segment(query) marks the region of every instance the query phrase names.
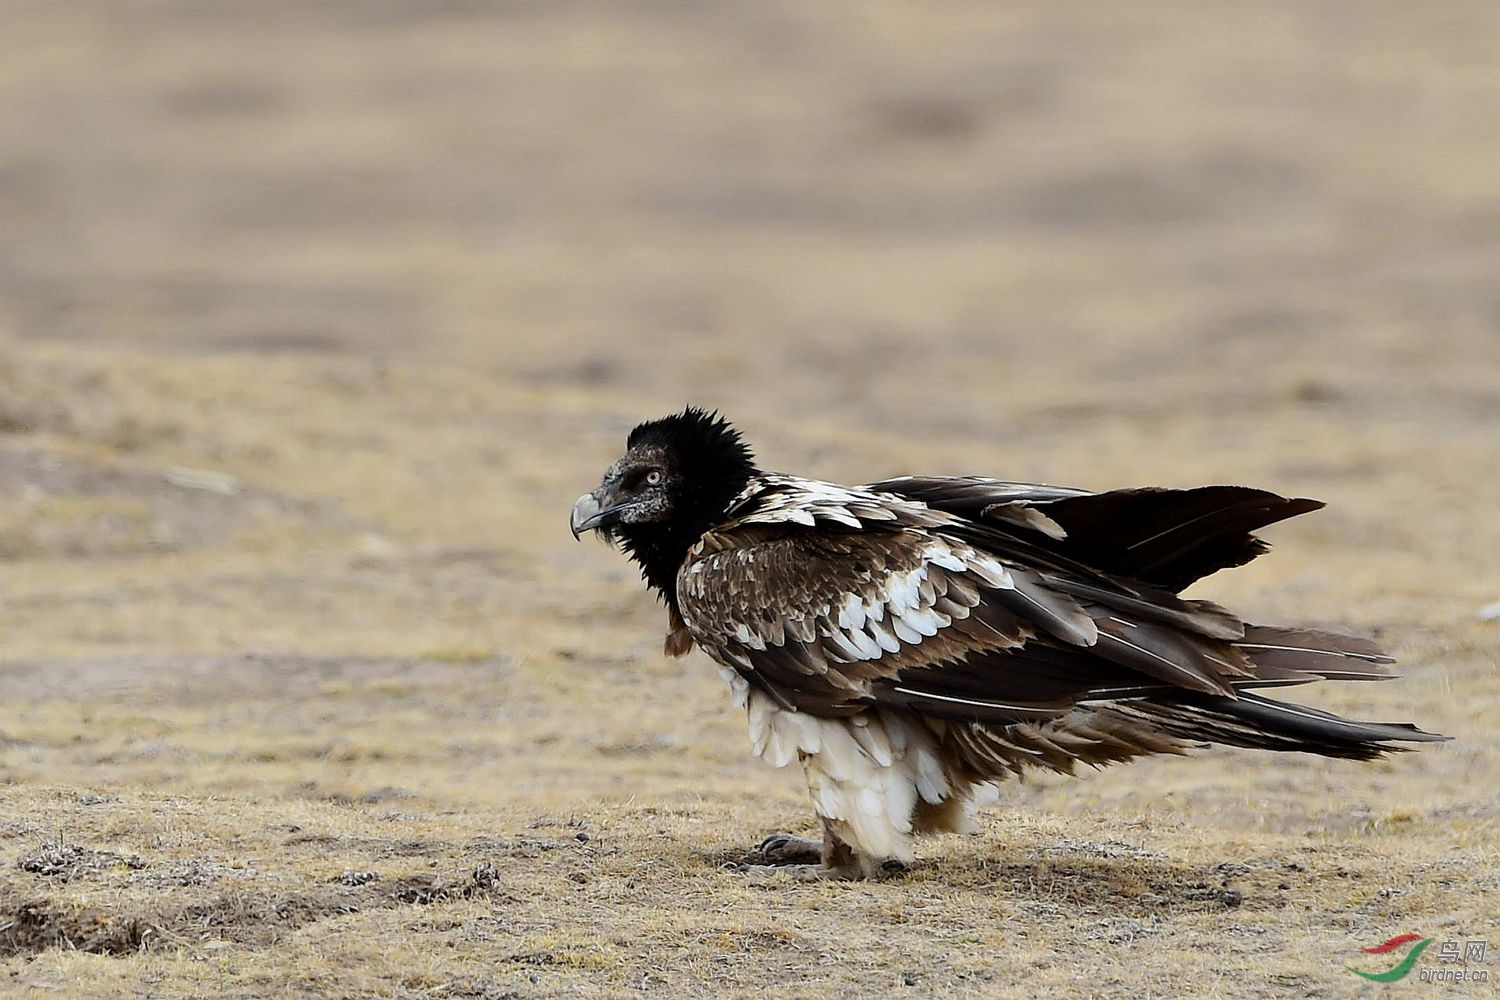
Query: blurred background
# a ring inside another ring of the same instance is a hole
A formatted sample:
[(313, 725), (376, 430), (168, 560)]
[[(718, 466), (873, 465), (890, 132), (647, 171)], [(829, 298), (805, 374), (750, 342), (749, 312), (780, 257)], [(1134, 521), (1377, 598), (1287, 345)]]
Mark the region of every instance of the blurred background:
[(1245, 393), (1290, 354), (1304, 374), (1335, 386), (1435, 353), (1453, 377), (1494, 356), (1500, 300), (1500, 12), (1493, 3), (1122, 4), (682, 3), (370, 2), (8, 0), (0, 14), (0, 329), (16, 341), (180, 353), (271, 352), (460, 360), (516, 376), (740, 403), (789, 378), (799, 391), (793, 411), (834, 419), (872, 392), (891, 395), (868, 415), (897, 429), (917, 420), (993, 428), (1017, 386), (1042, 380), (1056, 405), (1085, 405), (1091, 393), (1066, 383), (1091, 377), (1156, 392), (1156, 378), (1190, 363), (1238, 373)]

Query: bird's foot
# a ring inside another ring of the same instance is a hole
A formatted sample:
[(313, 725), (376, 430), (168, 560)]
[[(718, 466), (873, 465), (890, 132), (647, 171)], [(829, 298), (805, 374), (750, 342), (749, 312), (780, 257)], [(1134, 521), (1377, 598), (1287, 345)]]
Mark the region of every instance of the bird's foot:
[(777, 832), (766, 837), (757, 845), (755, 852), (769, 866), (807, 864), (821, 864), (822, 860), (823, 844), (819, 841), (798, 837), (787, 833)]
[(748, 862), (725, 865), (726, 869), (751, 875), (754, 881), (779, 875), (806, 882), (836, 880), (884, 879), (904, 875), (909, 867), (898, 859), (875, 859), (860, 855), (824, 820), (825, 837), (821, 842), (782, 832), (770, 834), (758, 844)]

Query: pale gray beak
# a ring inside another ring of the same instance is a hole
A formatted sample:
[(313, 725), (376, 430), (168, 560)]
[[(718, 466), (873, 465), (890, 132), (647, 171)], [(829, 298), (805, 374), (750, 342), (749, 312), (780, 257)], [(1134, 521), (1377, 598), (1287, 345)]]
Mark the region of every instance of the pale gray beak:
[(576, 501), (571, 514), (570, 523), (573, 534), (577, 538), (584, 532), (612, 526), (620, 521), (622, 512), (636, 505), (639, 501), (633, 500), (618, 503), (608, 507), (602, 507), (596, 492), (583, 495)]
[(571, 511), (570, 524), (573, 536), (577, 539), (585, 532), (601, 526), (606, 512), (602, 510), (598, 500), (593, 493), (586, 493), (577, 499)]

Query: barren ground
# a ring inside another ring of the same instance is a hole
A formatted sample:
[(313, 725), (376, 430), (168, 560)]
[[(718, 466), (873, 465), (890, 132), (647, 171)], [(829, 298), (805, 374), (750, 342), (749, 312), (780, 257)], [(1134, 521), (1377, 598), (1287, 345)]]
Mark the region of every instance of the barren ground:
[[(574, 3), (13, 0), (0, 7), (0, 879), (0, 995), (80, 997), (944, 996), (1337, 997), (1378, 993), (1342, 966), (1385, 967), (1357, 950), (1408, 930), (1500, 949), (1499, 623), (1480, 614), (1500, 596), (1500, 12), (1495, 3), (1052, 4)], [(1008, 787), (977, 836), (930, 841), (909, 877), (877, 884), (753, 883), (724, 869), (767, 831), (810, 827), (799, 777), (750, 760), (741, 722), (705, 661), (661, 657), (662, 616), (622, 557), (568, 537), (567, 508), (616, 455), (630, 425), (691, 401), (724, 408), (773, 467), (849, 482), (908, 472), (979, 473), (1092, 487), (1242, 482), (1328, 500), (1330, 509), (1272, 530), (1276, 554), (1197, 589), (1257, 617), (1373, 632), (1403, 661), (1400, 681), (1304, 690), (1307, 702), (1371, 719), (1413, 720), (1456, 741), (1369, 765), (1226, 751)], [(1484, 993), (1410, 980), (1390, 993)]]

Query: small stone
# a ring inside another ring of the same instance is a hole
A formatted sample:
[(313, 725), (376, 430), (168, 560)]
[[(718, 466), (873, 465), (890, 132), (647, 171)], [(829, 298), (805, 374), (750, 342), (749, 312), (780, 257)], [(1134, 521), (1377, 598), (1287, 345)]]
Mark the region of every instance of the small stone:
[(476, 866), (471, 876), (473, 885), (478, 889), (486, 891), (491, 891), (497, 888), (499, 883), (499, 872), (495, 865), (489, 861)]
[(119, 796), (107, 794), (99, 794), (81, 793), (75, 795), (75, 802), (80, 805), (89, 806), (111, 803), (120, 801)]
[(346, 870), (336, 879), (340, 884), (353, 887), (362, 886), (381, 879), (379, 873), (375, 871)]
[(163, 470), (163, 478), (174, 486), (214, 493), (225, 496), (232, 496), (240, 491), (240, 482), (236, 477), (223, 472), (179, 466), (172, 466)]

